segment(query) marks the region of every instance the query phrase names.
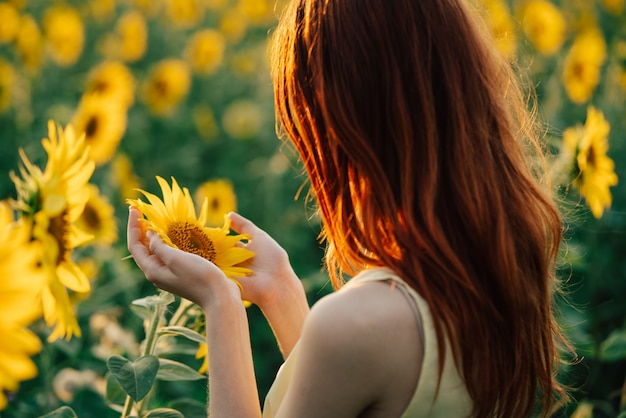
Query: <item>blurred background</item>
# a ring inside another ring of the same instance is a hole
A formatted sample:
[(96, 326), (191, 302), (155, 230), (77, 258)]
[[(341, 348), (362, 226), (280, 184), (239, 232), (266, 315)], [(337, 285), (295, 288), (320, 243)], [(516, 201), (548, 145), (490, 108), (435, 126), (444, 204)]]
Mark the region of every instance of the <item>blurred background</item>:
[[(173, 177), (199, 200), (208, 197), (212, 225), (221, 226), (224, 213), (235, 209), (270, 233), (289, 253), (296, 272), (303, 278), (311, 304), (332, 290), (321, 264), (323, 249), (317, 240), (319, 221), (309, 200), (302, 168), (289, 147), (276, 138), (272, 92), (267, 55), (268, 38), (286, 1), (256, 0), (0, 0), (0, 200), (17, 198), (10, 172), (19, 172), (19, 149), (42, 168), (47, 156), (41, 145), (50, 119), (85, 133), (96, 168), (91, 180), (91, 197), (79, 222), (97, 238), (73, 251), (72, 257), (91, 281), (90, 293), (69, 293), (83, 336), (46, 342), (50, 331), (40, 319), (30, 327), (44, 341), (42, 351), (32, 357), (39, 372), (35, 378), (21, 382), (16, 393), (10, 393), (1, 417), (39, 417), (63, 405), (70, 405), (79, 417), (116, 417), (120, 414), (108, 406), (106, 359), (114, 353), (136, 358), (144, 333), (142, 318), (129, 309), (132, 301), (157, 292), (127, 256), (125, 233), (128, 198), (137, 198), (136, 187), (161, 195), (155, 176)], [(497, 47), (524, 75), (528, 88), (536, 90), (535, 104), (538, 118), (543, 122), (552, 179), (566, 220), (566, 239), (558, 268), (564, 291), (557, 301), (563, 327), (578, 351), (579, 361), (561, 367), (562, 380), (570, 386), (574, 402), (559, 412), (560, 417), (616, 417), (626, 409), (626, 202), (624, 175), (626, 156), (626, 14), (624, 0), (478, 0), (476, 6), (497, 39)], [(282, 361), (268, 325), (256, 307), (248, 308), (260, 395), (263, 399)], [(206, 395), (206, 381), (159, 382), (150, 401), (157, 406), (185, 403), (186, 416), (202, 416)], [(198, 370), (203, 360), (194, 358), (198, 346), (176, 346), (176, 355)]]

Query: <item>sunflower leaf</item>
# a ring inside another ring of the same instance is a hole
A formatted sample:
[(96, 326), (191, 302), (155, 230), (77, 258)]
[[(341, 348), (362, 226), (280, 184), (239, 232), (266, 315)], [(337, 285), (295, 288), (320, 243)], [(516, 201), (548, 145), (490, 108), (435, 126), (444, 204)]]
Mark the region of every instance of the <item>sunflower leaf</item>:
[(185, 364), (175, 361), (163, 358), (159, 358), (159, 367), (157, 375), (157, 379), (161, 380), (170, 381), (200, 380), (206, 378), (206, 376), (198, 372)]
[(609, 337), (600, 344), (599, 356), (601, 360), (609, 362), (616, 361), (626, 358), (626, 330), (614, 330), (609, 336)]
[(143, 418), (184, 418), (183, 414), (173, 409), (167, 408), (158, 408), (148, 412)]
[(171, 293), (167, 292), (162, 292), (158, 295), (153, 295), (131, 301), (133, 305), (139, 306), (147, 308), (151, 310), (158, 306), (166, 306), (170, 304), (175, 301), (175, 297)]
[(150, 390), (155, 382), (159, 367), (159, 361), (156, 356), (150, 355), (140, 357), (133, 362), (119, 355), (112, 355), (107, 361), (107, 365), (111, 373), (117, 380), (129, 396), (135, 401), (142, 400)]
[(158, 331), (159, 336), (164, 335), (175, 335), (182, 336), (192, 341), (202, 343), (206, 342), (205, 337), (199, 333), (188, 328), (180, 326), (169, 326), (163, 327)]

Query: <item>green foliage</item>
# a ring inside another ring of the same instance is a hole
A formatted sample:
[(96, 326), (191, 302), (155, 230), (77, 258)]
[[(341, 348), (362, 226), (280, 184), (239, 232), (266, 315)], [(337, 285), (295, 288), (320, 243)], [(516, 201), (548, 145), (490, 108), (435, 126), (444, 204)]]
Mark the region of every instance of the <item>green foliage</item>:
[(111, 373), (117, 380), (129, 396), (136, 402), (142, 400), (149, 392), (156, 379), (159, 368), (159, 360), (156, 356), (150, 355), (142, 356), (138, 358), (133, 362), (121, 356), (113, 355), (107, 361), (107, 365)]

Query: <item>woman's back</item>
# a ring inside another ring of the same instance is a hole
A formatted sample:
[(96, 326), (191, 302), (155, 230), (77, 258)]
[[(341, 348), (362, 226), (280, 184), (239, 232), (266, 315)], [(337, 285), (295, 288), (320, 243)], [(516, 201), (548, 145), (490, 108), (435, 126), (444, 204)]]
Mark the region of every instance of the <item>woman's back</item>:
[[(282, 403), (289, 389), (292, 402), (298, 402), (294, 395), (300, 391), (304, 397), (317, 399), (316, 404), (311, 406), (312, 416), (320, 416), (320, 403), (328, 402), (333, 408), (333, 417), (337, 416), (336, 404), (349, 397), (352, 404), (356, 398), (362, 398), (363, 409), (346, 415), (373, 418), (405, 417), (460, 418), (467, 417), (472, 408), (469, 396), (456, 368), (450, 349), (446, 350), (446, 361), (440, 381), (437, 343), (429, 308), (425, 301), (391, 270), (386, 268), (377, 268), (362, 272), (351, 280), (342, 290), (321, 300), (312, 310), (305, 327), (303, 339), (294, 349), (280, 370), (265, 402), (263, 418), (291, 416), (290, 405)], [(324, 386), (325, 391), (318, 393), (320, 375), (337, 375), (345, 375), (345, 382), (333, 381)], [(329, 360), (320, 364), (319, 353), (329, 350)], [(333, 367), (331, 374), (324, 369)], [(329, 322), (336, 325), (329, 328)]]

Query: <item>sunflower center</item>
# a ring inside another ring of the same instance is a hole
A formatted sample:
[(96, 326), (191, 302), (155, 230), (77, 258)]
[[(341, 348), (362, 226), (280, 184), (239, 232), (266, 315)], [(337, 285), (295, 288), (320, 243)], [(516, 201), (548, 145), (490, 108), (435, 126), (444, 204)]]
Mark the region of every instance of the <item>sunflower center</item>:
[(105, 81), (101, 80), (97, 82), (93, 86), (92, 90), (97, 93), (105, 93), (110, 89), (109, 84)]
[(201, 228), (196, 225), (186, 222), (175, 222), (170, 224), (167, 231), (167, 235), (178, 248), (184, 251), (198, 255), (212, 262), (215, 262), (217, 253), (213, 242)]
[(94, 137), (96, 132), (97, 132), (99, 123), (98, 122), (98, 118), (94, 116), (92, 116), (86, 125), (85, 130), (85, 134), (88, 139)]
[(85, 207), (81, 216), (88, 228), (92, 231), (97, 231), (100, 227), (102, 223), (100, 217), (98, 213), (94, 208), (94, 207), (88, 204)]
[(65, 260), (69, 259), (70, 248), (69, 247), (69, 229), (70, 225), (68, 221), (68, 214), (66, 209), (61, 214), (50, 219), (48, 229), (48, 233), (53, 236), (57, 243), (58, 247), (58, 251), (56, 263), (58, 265)]
[(219, 199), (215, 197), (211, 201), (210, 206), (212, 210), (217, 211), (218, 208), (219, 210), (220, 204)]
[(168, 85), (166, 81), (162, 80), (156, 80), (154, 84), (154, 90), (156, 91), (157, 95), (162, 97), (167, 96), (168, 92)]

